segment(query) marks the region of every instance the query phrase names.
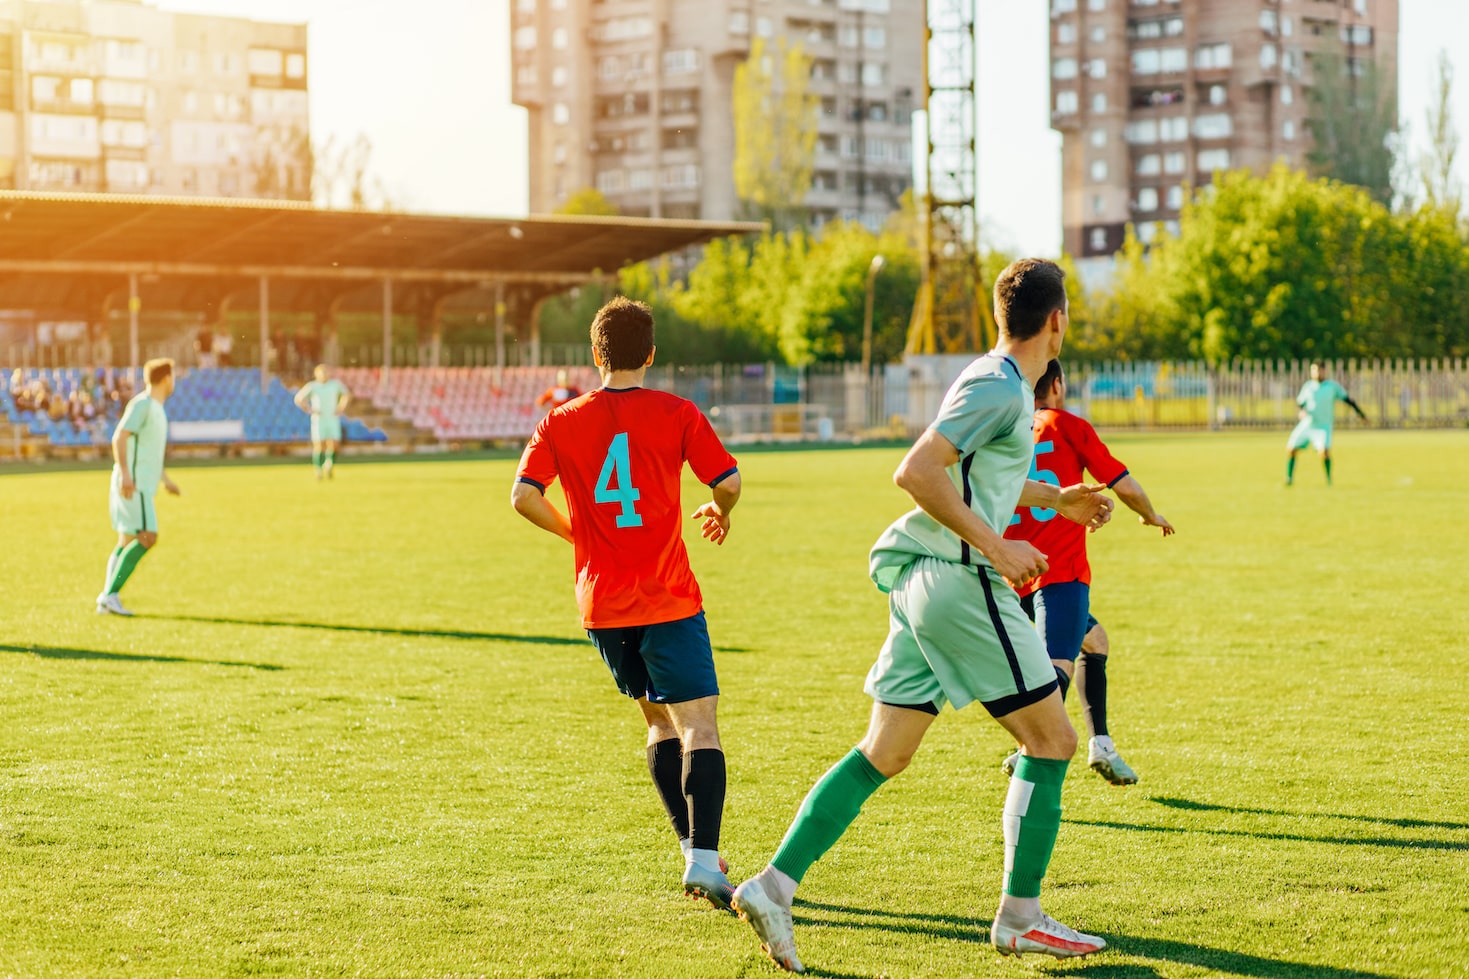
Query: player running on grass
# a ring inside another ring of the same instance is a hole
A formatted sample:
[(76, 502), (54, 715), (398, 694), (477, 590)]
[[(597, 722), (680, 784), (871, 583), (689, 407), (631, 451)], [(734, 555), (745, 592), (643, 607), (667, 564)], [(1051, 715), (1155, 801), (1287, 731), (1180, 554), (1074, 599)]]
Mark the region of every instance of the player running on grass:
[(297, 393), (294, 399), (296, 405), (311, 415), (311, 437), (313, 449), (313, 462), (318, 480), (333, 477), (335, 455), (342, 435), (341, 415), (351, 400), (349, 390), (341, 381), (329, 377), (329, 369), (324, 363), (314, 368), (314, 380), (306, 383)]
[[(1054, 510), (1023, 506), (1012, 519), (1005, 537), (1029, 542), (1046, 555), (1048, 570), (1018, 589), (1024, 610), (1036, 624), (1050, 656), (1064, 701), (1075, 669), (1088, 737), (1088, 766), (1118, 786), (1137, 782), (1137, 775), (1118, 754), (1109, 733), (1106, 716), (1108, 644), (1105, 631), (1089, 613), (1090, 570), (1085, 529), (1071, 522), (1057, 519)], [(1036, 477), (1062, 486), (1082, 481), (1084, 471), (1113, 490), (1145, 525), (1161, 528), (1164, 537), (1175, 533), (1170, 523), (1156, 512), (1143, 488), (1124, 465), (1113, 457), (1088, 421), (1064, 410), (1067, 383), (1059, 361), (1052, 360), (1035, 386), (1034, 436)], [(1018, 750), (1001, 764), (1007, 774), (1013, 774), (1021, 754)]]
[[(730, 530), (729, 514), (742, 492), (736, 463), (693, 402), (640, 386), (654, 356), (654, 323), (648, 306), (619, 296), (598, 311), (591, 328), (593, 355), (603, 386), (551, 411), (539, 424), (522, 457), (512, 495), (513, 507), (530, 522), (574, 544), (577, 594), (584, 626), (623, 694), (636, 699), (647, 726), (647, 766), (685, 854), (684, 891), (727, 909), (731, 891), (718, 851), (727, 773), (715, 718), (719, 692), (700, 590), (692, 573), (681, 534), (680, 476), (685, 461), (713, 495), (696, 510), (704, 538), (721, 546)], [(545, 489), (560, 476), (569, 510), (564, 516), (544, 497)]]
[(109, 507), (112, 524), (119, 535), (117, 546), (108, 559), (105, 587), (95, 600), (98, 614), (133, 615), (120, 603), (120, 591), (144, 556), (158, 541), (158, 525), (154, 506), (158, 485), (174, 496), (181, 492), (164, 470), (168, 425), (164, 403), (174, 390), (174, 361), (165, 359), (149, 360), (144, 366), (145, 390), (129, 401), (110, 442), (115, 463), (110, 484)]
[(866, 692), (875, 700), (866, 737), (811, 788), (769, 866), (735, 890), (733, 906), (752, 925), (772, 960), (789, 971), (804, 972), (795, 948), (790, 907), (805, 872), (845, 833), (867, 799), (887, 780), (905, 769), (944, 703), (959, 709), (977, 701), (1027, 749), (1011, 782), (1002, 817), (1005, 852), (1003, 892), (989, 938), (1004, 955), (1039, 952), (1063, 958), (1098, 951), (1106, 942), (1057, 923), (1040, 910), (1040, 888), (1060, 826), (1062, 782), (1076, 743), (1046, 651), (1008, 582), (1021, 585), (1047, 570), (1045, 558), (1034, 546), (1002, 536), (1017, 505), (1049, 507), (1082, 524), (1100, 528), (1113, 504), (1092, 485), (1059, 487), (1028, 480), (1034, 452), (1031, 434), (1034, 383), (1059, 351), (1068, 322), (1063, 270), (1051, 262), (1026, 258), (1007, 267), (995, 284), (995, 314), (1001, 336), (995, 349), (971, 363), (947, 392), (936, 419), (905, 456), (893, 479), (918, 505), (885, 530), (870, 553), (871, 576), (890, 597), (890, 633), (866, 679)]
[(1310, 378), (1303, 386), (1297, 397), (1300, 420), (1288, 439), (1288, 454), (1286, 486), (1292, 485), (1298, 450), (1313, 445), (1323, 461), (1327, 486), (1331, 485), (1332, 473), (1331, 445), (1336, 401), (1340, 400), (1352, 408), (1364, 422), (1369, 419), (1337, 381), (1327, 379), (1327, 370), (1324, 364), (1314, 360), (1309, 366)]

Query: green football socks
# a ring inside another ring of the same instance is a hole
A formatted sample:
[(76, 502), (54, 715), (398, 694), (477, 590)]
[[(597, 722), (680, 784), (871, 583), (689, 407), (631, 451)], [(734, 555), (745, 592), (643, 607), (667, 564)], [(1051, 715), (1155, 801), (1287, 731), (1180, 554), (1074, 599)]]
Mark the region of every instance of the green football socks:
[(107, 566), (103, 594), (110, 594), (110, 589), (111, 583), (116, 573), (118, 564), (124, 551), (124, 546), (117, 546), (110, 554)]
[(1061, 819), (1061, 791), (1069, 760), (1036, 758), (1027, 755), (1020, 758), (1011, 781), (1003, 812), (1003, 834), (1005, 842), (1005, 864), (1004, 893), (1016, 898), (1038, 898), (1058, 833)]
[(323, 464), (323, 458), (325, 453), (319, 450), (314, 450), (312, 456), (313, 465), (315, 469), (320, 470)]
[(854, 749), (825, 773), (807, 795), (770, 864), (799, 883), (810, 867), (835, 844), (858, 815), (864, 802), (887, 780), (858, 749)]
[(1330, 485), (1332, 481), (1332, 461), (1329, 456), (1323, 459), (1327, 485)]
[(1287, 464), (1286, 479), (1287, 483), (1293, 482), (1293, 476), (1296, 463), (1296, 459), (1294, 455), (1291, 455), (1288, 459)]
[(135, 539), (127, 544), (117, 559), (117, 563), (106, 589), (106, 594), (118, 594), (133, 572), (139, 562), (146, 553), (148, 549)]

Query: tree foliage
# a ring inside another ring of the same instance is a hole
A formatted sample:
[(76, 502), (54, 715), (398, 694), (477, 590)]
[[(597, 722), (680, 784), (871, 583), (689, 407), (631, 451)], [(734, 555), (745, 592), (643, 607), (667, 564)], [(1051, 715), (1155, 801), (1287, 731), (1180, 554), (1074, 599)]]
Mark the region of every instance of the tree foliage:
[(813, 183), (819, 100), (809, 89), (810, 61), (800, 44), (788, 45), (782, 37), (773, 56), (768, 54), (764, 39), (757, 37), (752, 43), (748, 58), (735, 68), (732, 103), (735, 131), (734, 182), (737, 195), (757, 215), (782, 230), (796, 224)]
[(1446, 51), (1441, 50), (1436, 66), (1436, 103), (1427, 110), (1429, 145), (1420, 162), (1420, 175), (1426, 200), (1429, 204), (1445, 208), (1455, 214), (1459, 213), (1462, 201), (1462, 188), (1456, 174), (1456, 165), (1459, 147), (1459, 136), (1452, 117), (1453, 66)]
[(619, 214), (618, 210), (600, 191), (590, 187), (583, 187), (572, 192), (554, 213), (563, 215), (598, 216), (615, 216)]
[(1395, 148), (1398, 142), (1397, 95), (1394, 78), (1382, 72), (1374, 58), (1356, 58), (1337, 40), (1312, 56), (1313, 83), (1310, 89), (1310, 111), (1307, 123), (1314, 142), (1306, 157), (1313, 173), (1365, 188), (1379, 203), (1390, 204), (1394, 194), (1393, 179), (1396, 166)]
[(1130, 233), (1110, 293), (1095, 300), (1080, 349), (1103, 355), (1138, 359), (1199, 358), (1218, 363), (1237, 358), (1402, 357), (1461, 355), (1469, 351), (1469, 310), (1461, 300), (1469, 286), (1469, 252), (1453, 217), (1432, 206), (1395, 215), (1362, 188), (1308, 176), (1279, 165), (1262, 179), (1243, 171), (1221, 175), (1214, 186), (1185, 205), (1179, 236), (1160, 235), (1148, 253)]

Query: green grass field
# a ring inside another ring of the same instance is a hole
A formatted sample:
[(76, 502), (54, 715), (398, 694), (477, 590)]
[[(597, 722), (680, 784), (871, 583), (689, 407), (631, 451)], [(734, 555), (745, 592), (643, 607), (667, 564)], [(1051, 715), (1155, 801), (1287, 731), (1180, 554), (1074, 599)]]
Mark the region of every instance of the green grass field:
[[(163, 539), (123, 594), (134, 621), (93, 615), (110, 541), (104, 472), (41, 472), (0, 476), (0, 510), (9, 542), (0, 653), (0, 976), (774, 976), (747, 926), (683, 898), (677, 849), (647, 777), (637, 710), (617, 694), (576, 620), (569, 549), (508, 509), (513, 461), (349, 463), (334, 484), (316, 485), (307, 465), (177, 469), (186, 496), (159, 502)], [(1111, 443), (1180, 532), (1165, 542), (1124, 513), (1092, 541), (1095, 612), (1112, 633), (1112, 731), (1143, 782), (1117, 789), (1074, 763), (1045, 902), (1058, 919), (1106, 936), (1114, 947), (1090, 960), (1040, 968), (1095, 979), (1216, 976), (1429, 977), (1469, 975), (1469, 791), (1462, 732), (1469, 613), (1464, 576), (1469, 433), (1342, 433), (1334, 489), (1305, 456), (1292, 489), (1281, 487), (1283, 435), (1117, 436)], [(763, 866), (809, 785), (862, 735), (869, 706), (861, 682), (886, 629), (886, 602), (865, 578), (865, 549), (905, 502), (889, 480), (901, 449), (744, 452), (745, 495), (726, 548), (690, 541), (717, 649), (730, 786), (722, 846), (737, 877)], [(1003, 961), (984, 943), (1001, 876), (1004, 733), (980, 709), (942, 716), (909, 771), (876, 794), (846, 838), (807, 876), (796, 912), (801, 954), (823, 976), (1029, 976), (1041, 960)]]

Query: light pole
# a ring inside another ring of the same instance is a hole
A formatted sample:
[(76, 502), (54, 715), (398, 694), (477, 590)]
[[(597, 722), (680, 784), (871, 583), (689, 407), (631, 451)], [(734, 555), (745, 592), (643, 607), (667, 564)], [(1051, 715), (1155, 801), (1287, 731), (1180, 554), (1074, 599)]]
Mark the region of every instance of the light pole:
[(867, 273), (866, 282), (862, 355), (862, 366), (864, 378), (870, 377), (872, 345), (872, 327), (875, 278), (885, 263), (884, 255), (878, 254), (873, 257)]

